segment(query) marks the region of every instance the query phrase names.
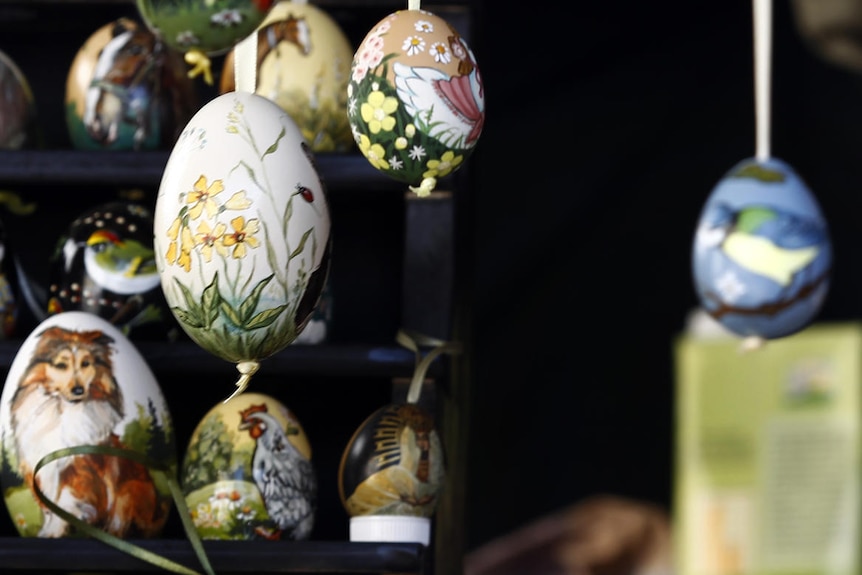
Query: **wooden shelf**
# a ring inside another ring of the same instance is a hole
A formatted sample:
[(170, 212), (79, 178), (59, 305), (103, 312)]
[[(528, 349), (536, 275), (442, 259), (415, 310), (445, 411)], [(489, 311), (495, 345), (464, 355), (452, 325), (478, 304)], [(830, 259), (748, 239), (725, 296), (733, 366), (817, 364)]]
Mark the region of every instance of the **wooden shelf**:
[[(427, 560), (426, 547), (417, 543), (379, 543), (324, 541), (282, 542), (260, 541), (205, 541), (204, 546), (208, 559), (218, 574), (235, 573), (307, 573), (311, 572), (388, 573), (423, 573)], [(108, 565), (111, 572), (162, 573), (168, 572), (96, 540), (75, 538), (53, 539), (7, 537), (0, 539), (0, 572), (9, 575), (17, 571), (32, 572), (33, 566), (38, 564), (40, 573), (55, 571), (104, 571)], [(190, 542), (182, 540), (133, 540), (134, 544), (196, 571), (203, 573)]]
[[(169, 156), (169, 151), (112, 151), (98, 152), (82, 150), (23, 150), (19, 151), (0, 151), (0, 185), (7, 186), (15, 184), (36, 185), (44, 184), (81, 185), (125, 185), (158, 186)], [(374, 169), (365, 158), (358, 154), (326, 154), (320, 153), (315, 156), (320, 174), (329, 190), (348, 189), (360, 192), (382, 190), (407, 190), (406, 185), (397, 182)]]

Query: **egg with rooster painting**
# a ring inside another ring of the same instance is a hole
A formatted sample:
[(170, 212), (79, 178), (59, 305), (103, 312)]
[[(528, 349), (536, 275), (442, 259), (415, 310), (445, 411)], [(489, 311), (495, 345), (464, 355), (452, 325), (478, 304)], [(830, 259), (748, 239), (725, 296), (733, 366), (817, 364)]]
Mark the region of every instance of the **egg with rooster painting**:
[(461, 167), (474, 150), (483, 129), (485, 112), (483, 83), (476, 60), (464, 37), (444, 19), (426, 10), (399, 10), (382, 19), (365, 37), (354, 54), (348, 91), (348, 114), (357, 146), (371, 165), (393, 179), (409, 184), (420, 196), (433, 190), (438, 180), (450, 175)]
[(53, 538), (86, 536), (86, 530), (100, 530), (123, 539), (159, 537), (172, 511), (173, 501), (166, 474), (176, 468), (177, 458), (172, 420), (165, 397), (147, 361), (121, 331), (106, 320), (88, 312), (72, 311), (51, 315), (32, 330), (20, 346), (10, 366), (0, 400), (0, 458), (4, 463), (4, 473), (0, 477), (5, 504), (15, 526), (23, 537)]
[(816, 318), (828, 294), (832, 265), (832, 246), (828, 226), (817, 200), (801, 177), (784, 161), (774, 158), (762, 160), (751, 158), (738, 163), (714, 187), (699, 217), (692, 252), (692, 266), (696, 290), (703, 309), (726, 328), (739, 336), (772, 339), (790, 335), (803, 329)]
[(190, 439), (183, 463), (181, 477), (182, 489), (196, 529), (202, 539), (277, 540), (303, 540), (309, 538), (313, 530), (317, 505), (317, 475), (311, 460), (311, 446), (301, 424), (294, 413), (273, 396), (248, 391), (214, 406), (197, 425)]

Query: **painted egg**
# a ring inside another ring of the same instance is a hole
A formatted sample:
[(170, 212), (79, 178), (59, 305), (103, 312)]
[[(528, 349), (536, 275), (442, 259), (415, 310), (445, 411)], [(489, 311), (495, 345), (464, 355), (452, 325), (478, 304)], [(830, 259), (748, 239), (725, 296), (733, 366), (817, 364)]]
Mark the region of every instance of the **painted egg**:
[(154, 33), (171, 47), (180, 52), (195, 49), (210, 55), (218, 55), (228, 50), (239, 41), (251, 34), (267, 15), (272, 6), (273, 0), (232, 0), (228, 1), (198, 0), (136, 0), (137, 7), (142, 18)]
[(350, 517), (350, 535), (352, 541), (415, 540), (428, 545), (430, 535), (430, 519), (436, 508), (445, 477), (444, 451), (432, 417), (428, 412), (415, 404), (388, 404), (374, 412), (358, 428), (346, 447), (341, 459), (339, 471), (339, 492), (341, 500)]
[(90, 312), (107, 320), (130, 338), (169, 339), (176, 335), (178, 328), (164, 298), (155, 261), (152, 232), (154, 223), (152, 211), (142, 205), (126, 201), (115, 201), (102, 204), (86, 211), (73, 220), (65, 234), (58, 240), (56, 249), (50, 260), (47, 310), (49, 314), (75, 310)]
[(169, 50), (145, 27), (128, 18), (120, 18), (97, 29), (80, 48), (74, 58), (67, 77), (65, 99), (67, 128), (74, 148), (86, 150), (143, 150), (166, 149), (174, 143), (180, 130), (199, 106), (193, 82), (187, 77), (185, 64), (178, 54)]
[(16, 335), (20, 310), (16, 286), (17, 279), (15, 273), (14, 256), (6, 251), (9, 250), (5, 226), (0, 221), (0, 339), (8, 339)]
[(199, 346), (230, 362), (251, 361), (268, 357), (292, 343), (308, 322), (320, 298), (328, 274), (330, 254), (330, 219), (327, 199), (310, 150), (294, 121), (276, 103), (252, 93), (233, 92), (215, 97), (197, 112), (183, 131), (165, 167), (156, 202), (154, 227), (156, 259), (166, 300), (180, 325)]
[(317, 502), (317, 478), (311, 459), (311, 447), (302, 427), (295, 414), (279, 401), (267, 395), (249, 392), (234, 397), (213, 407), (203, 418), (192, 434), (184, 460), (181, 475), (182, 489), (193, 521), (201, 539), (250, 540), (303, 540), (309, 538), (314, 525)]
[(751, 158), (738, 163), (718, 183), (712, 191), (701, 213), (697, 226), (692, 255), (695, 287), (703, 309), (730, 331), (740, 336), (772, 339), (790, 335), (806, 327), (817, 315), (827, 295), (832, 264), (832, 248), (828, 227), (815, 198), (801, 178), (785, 162), (773, 158), (762, 160)]
[[(171, 510), (172, 498), (166, 482), (152, 472), (176, 466), (177, 458), (171, 417), (164, 397), (152, 370), (134, 346), (114, 325), (88, 312), (74, 311), (51, 316), (36, 327), (21, 345), (9, 369), (0, 400), (0, 434), (4, 472), (1, 476), (5, 505), (21, 536), (52, 538), (83, 535), (74, 519), (121, 538), (151, 538), (159, 536)], [(103, 448), (130, 451), (132, 458), (98, 452)], [(92, 453), (62, 454), (61, 449), (87, 447)], [(46, 500), (72, 516), (68, 523), (62, 514), (48, 508)]]
[[(346, 111), (347, 97), (347, 85), (353, 52), (352, 46), (337, 22), (322, 9), (310, 4), (282, 0), (275, 5), (258, 30), (256, 93), (275, 101), (292, 117), (315, 152), (344, 152), (352, 149), (353, 139)], [(221, 94), (235, 90), (234, 52), (229, 52), (225, 58), (220, 85)]]
[(29, 82), (21, 70), (8, 55), (0, 50), (0, 150), (16, 150), (37, 147), (39, 136), (37, 113), (33, 94)]
[(348, 89), (348, 116), (360, 151), (374, 167), (396, 180), (426, 189), (459, 168), (472, 152), (481, 134), (484, 122), (484, 90), (478, 66), (472, 52), (460, 34), (442, 18), (423, 10), (401, 10), (389, 15), (367, 34), (354, 55)]

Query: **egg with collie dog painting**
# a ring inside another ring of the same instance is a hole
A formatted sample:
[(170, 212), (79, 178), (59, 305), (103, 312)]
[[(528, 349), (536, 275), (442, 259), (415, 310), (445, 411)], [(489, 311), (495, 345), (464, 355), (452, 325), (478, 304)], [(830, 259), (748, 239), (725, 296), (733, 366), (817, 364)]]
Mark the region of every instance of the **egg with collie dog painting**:
[(173, 424), (164, 395), (144, 358), (118, 328), (98, 316), (77, 310), (53, 315), (37, 326), (21, 345), (11, 365), (0, 398), (0, 484), (8, 513), (21, 536), (49, 538), (84, 536), (87, 529), (98, 529), (123, 539), (159, 537), (170, 514), (172, 497), (161, 470), (177, 466)]

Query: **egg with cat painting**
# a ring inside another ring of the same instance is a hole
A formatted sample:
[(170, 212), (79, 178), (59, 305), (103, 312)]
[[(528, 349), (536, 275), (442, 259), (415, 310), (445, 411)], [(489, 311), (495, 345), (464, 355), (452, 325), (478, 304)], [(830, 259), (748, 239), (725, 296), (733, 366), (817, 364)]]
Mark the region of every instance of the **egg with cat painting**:
[(802, 330), (816, 319), (828, 294), (832, 269), (832, 245), (828, 225), (815, 196), (797, 172), (784, 161), (774, 158), (764, 159), (750, 158), (736, 164), (713, 188), (698, 220), (692, 251), (692, 268), (695, 286), (702, 308), (726, 328), (737, 335), (767, 340), (787, 336)]

